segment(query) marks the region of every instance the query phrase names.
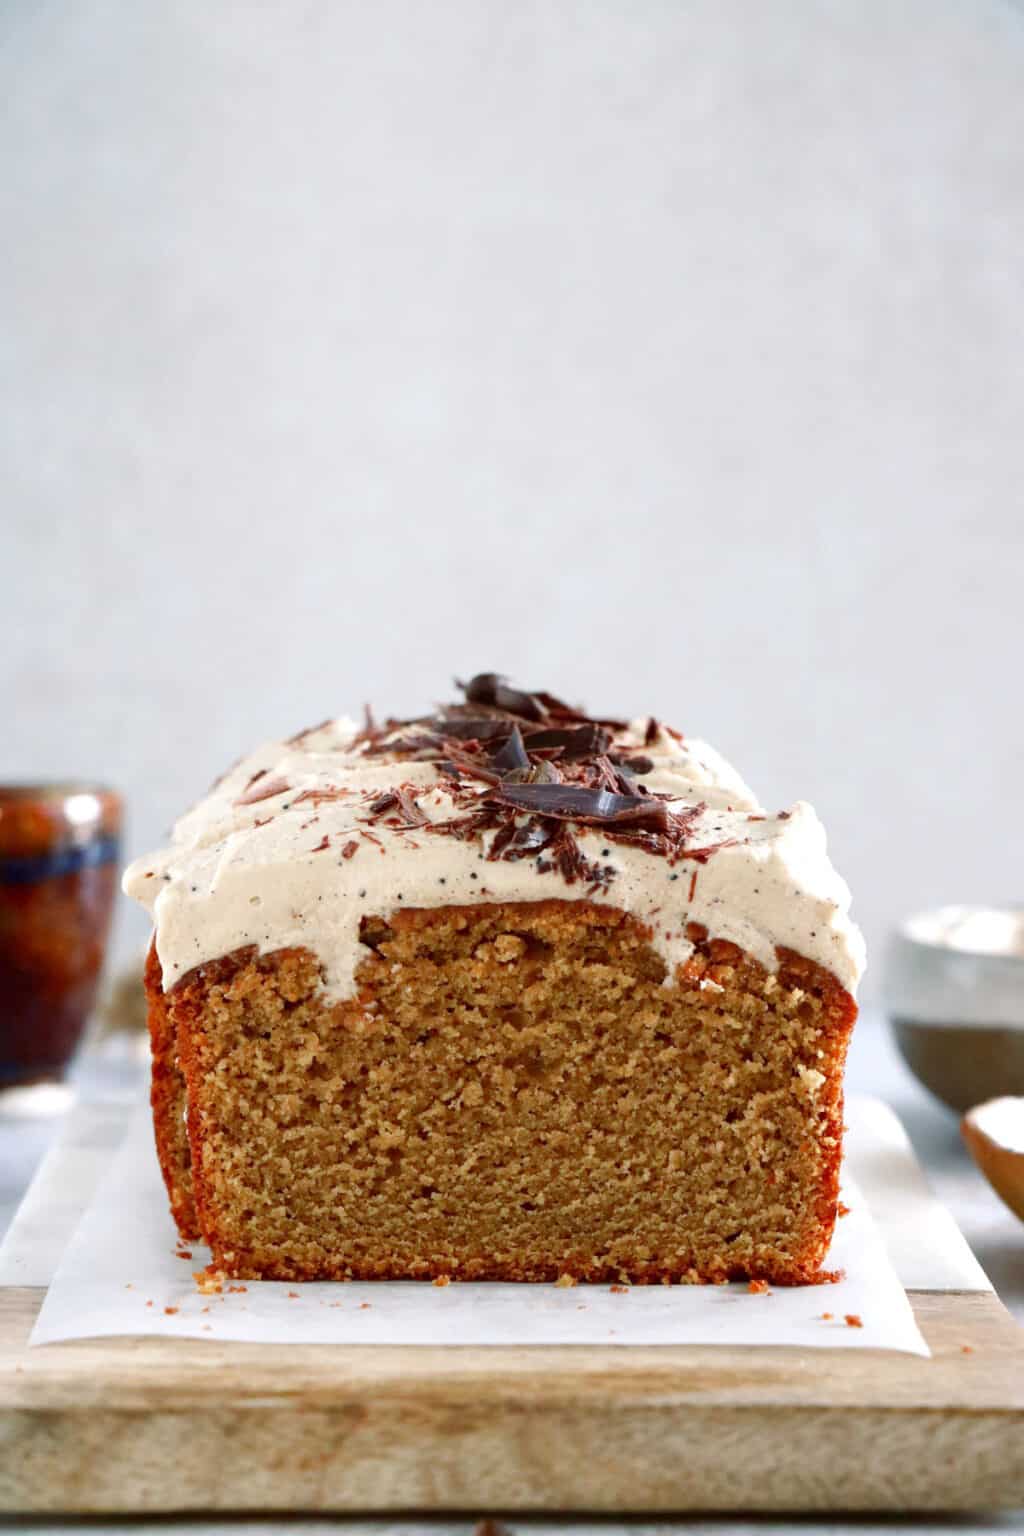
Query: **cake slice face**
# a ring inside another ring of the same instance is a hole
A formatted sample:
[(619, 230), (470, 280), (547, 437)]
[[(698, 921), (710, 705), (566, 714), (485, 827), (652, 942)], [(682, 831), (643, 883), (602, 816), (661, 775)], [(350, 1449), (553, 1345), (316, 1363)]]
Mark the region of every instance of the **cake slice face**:
[[(155, 1052), (154, 1101), (161, 1158), (180, 1225), (204, 1234), (224, 1272), (248, 1278), (408, 1277), (678, 1280), (748, 1275), (798, 1284), (818, 1275), (834, 1225), (841, 1140), (842, 1073), (863, 949), (813, 811), (805, 805), (768, 817), (722, 758), (653, 722), (592, 721), (544, 694), (521, 695), (488, 675), (468, 684), (466, 702), (420, 720), (375, 726), (330, 723), (242, 762), (178, 826), (171, 848), (131, 867), (124, 883), (154, 912), (156, 956), (148, 972)], [(178, 1049), (177, 1100), (167, 1042)], [(179, 1131), (187, 1102), (188, 1153)]]

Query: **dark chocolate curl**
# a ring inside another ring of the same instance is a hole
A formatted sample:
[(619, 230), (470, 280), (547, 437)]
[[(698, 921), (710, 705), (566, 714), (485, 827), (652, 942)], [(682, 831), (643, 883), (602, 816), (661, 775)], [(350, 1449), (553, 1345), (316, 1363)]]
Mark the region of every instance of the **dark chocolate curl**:
[(529, 693), (510, 687), (500, 674), (492, 673), (476, 674), (467, 684), (457, 684), (463, 689), (467, 702), (492, 706), (523, 719), (540, 721), (544, 719), (544, 711), (540, 703)]
[(567, 760), (576, 760), (601, 754), (607, 751), (611, 741), (610, 734), (595, 723), (589, 722), (574, 728), (559, 728), (528, 732), (525, 738), (525, 746), (529, 752), (549, 748), (561, 748), (563, 757)]
[(447, 716), (430, 722), (439, 736), (465, 740), (487, 741), (505, 738), (510, 734), (510, 721), (492, 716), (483, 717)]
[(500, 799), (522, 811), (563, 820), (619, 826), (631, 826), (659, 833), (668, 833), (673, 829), (672, 814), (666, 801), (653, 796), (626, 795), (576, 784), (523, 784), (507, 785), (503, 783), (496, 791)]
[(513, 725), (511, 733), (501, 747), (492, 755), (491, 762), (493, 769), (503, 776), (515, 770), (529, 769), (530, 763), (518, 725)]

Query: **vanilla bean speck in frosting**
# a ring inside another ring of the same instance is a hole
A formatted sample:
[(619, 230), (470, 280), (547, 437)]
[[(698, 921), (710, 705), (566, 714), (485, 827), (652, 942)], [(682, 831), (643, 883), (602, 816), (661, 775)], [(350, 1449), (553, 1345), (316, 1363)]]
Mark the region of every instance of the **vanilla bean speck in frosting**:
[(775, 816), (762, 811), (746, 784), (715, 750), (650, 718), (627, 721), (591, 718), (547, 693), (516, 690), (495, 674), (480, 674), (462, 687), (464, 701), (415, 720), (356, 723), (342, 718), (260, 748), (231, 769), (176, 826), (170, 846), (129, 866), (123, 888), (151, 912), (165, 991), (197, 966), (250, 945), (262, 953), (303, 946), (319, 957), (327, 996), (339, 1001), (356, 993), (355, 972), (368, 951), (360, 938), (362, 921), (401, 909), (550, 899), (589, 900), (622, 909), (646, 924), (667, 968), (666, 986), (694, 949), (686, 928), (695, 922), (774, 969), (779, 948), (790, 949), (821, 965), (853, 993), (864, 966), (864, 940), (848, 915), (850, 892), (827, 858), (825, 832), (812, 807), (801, 802)]

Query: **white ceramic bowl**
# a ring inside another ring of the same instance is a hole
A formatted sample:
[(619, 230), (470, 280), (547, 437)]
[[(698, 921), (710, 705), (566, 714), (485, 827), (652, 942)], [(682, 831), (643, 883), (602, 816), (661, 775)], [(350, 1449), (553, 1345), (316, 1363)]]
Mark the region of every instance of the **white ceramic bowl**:
[(1020, 908), (943, 907), (910, 917), (890, 938), (885, 965), (885, 1001), (896, 1043), (909, 1067), (929, 1091), (960, 1113), (985, 1100), (1005, 1095), (1024, 1095), (1024, 911)]

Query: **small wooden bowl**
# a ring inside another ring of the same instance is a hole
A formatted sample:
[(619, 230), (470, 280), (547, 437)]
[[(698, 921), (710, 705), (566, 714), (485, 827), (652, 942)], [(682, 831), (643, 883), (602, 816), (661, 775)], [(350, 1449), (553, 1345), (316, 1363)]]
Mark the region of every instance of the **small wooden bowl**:
[(1024, 1222), (1024, 1097), (1006, 1096), (990, 1100), (971, 1109), (961, 1120), (961, 1134), (976, 1164), (1008, 1208)]

